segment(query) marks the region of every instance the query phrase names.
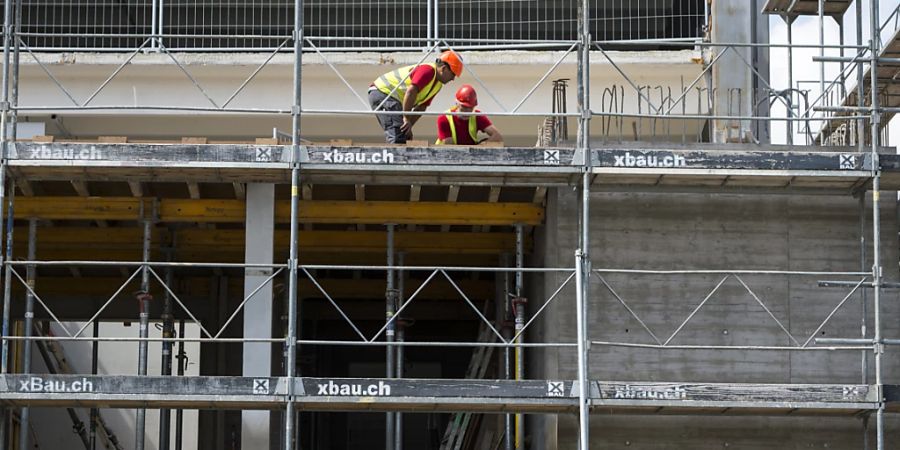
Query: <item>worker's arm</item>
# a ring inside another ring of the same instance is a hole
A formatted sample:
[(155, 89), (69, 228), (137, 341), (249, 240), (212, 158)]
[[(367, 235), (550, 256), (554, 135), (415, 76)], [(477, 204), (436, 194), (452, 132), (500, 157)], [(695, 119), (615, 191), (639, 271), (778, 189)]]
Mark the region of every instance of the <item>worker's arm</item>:
[(488, 134), (488, 138), (487, 138), (479, 142), (486, 142), (484, 141), (493, 142), (502, 142), (503, 138), (500, 132), (495, 126), (491, 125), (484, 129), (484, 133)]
[[(407, 89), (402, 106), (404, 113), (419, 110), (415, 103), (419, 92), (419, 88), (413, 84)], [(404, 114), (403, 119), (403, 123), (401, 127), (401, 132), (405, 134), (409, 134), (413, 126), (420, 116), (415, 115)]]

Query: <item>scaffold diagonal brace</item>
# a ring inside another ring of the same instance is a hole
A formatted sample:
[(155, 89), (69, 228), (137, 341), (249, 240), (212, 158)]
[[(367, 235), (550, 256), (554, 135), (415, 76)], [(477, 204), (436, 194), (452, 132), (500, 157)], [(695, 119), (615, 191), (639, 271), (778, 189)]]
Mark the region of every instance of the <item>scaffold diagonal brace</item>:
[(771, 311), (757, 295), (744, 281), (739, 275), (735, 274), (733, 275), (754, 299), (765, 311), (769, 316), (797, 347), (801, 345), (783, 324)]
[(632, 309), (628, 304), (612, 287), (603, 276), (595, 272), (593, 274), (597, 277), (606, 288), (632, 316), (647, 332), (657, 344), (662, 345), (662, 343), (649, 327)]
[(197, 80), (181, 63), (166, 47), (162, 46), (161, 45), (160, 50), (168, 56), (176, 65), (189, 79), (194, 85), (209, 102), (212, 106), (218, 109), (222, 109), (211, 97)]
[(360, 101), (365, 109), (371, 106), (355, 91), (351, 85), (342, 74), (309, 38), (305, 38), (306, 42), (311, 46), (322, 59), (325, 63), (338, 77), (353, 95)]
[(213, 339), (213, 337), (187, 307), (181, 300), (169, 287), (161, 277), (156, 272), (151, 266), (147, 266), (147, 271), (159, 282), (172, 298), (198, 326), (208, 338)]
[(501, 342), (508, 343), (503, 337), (501, 333), (499, 332), (473, 303), (452, 278), (442, 269), (440, 269), (441, 274), (447, 279), (452, 286), (460, 295), (469, 306), (473, 309), (480, 319), (497, 337)]
[(148, 39), (144, 40), (142, 44), (133, 51), (124, 62), (120, 64), (104, 82), (79, 106), (87, 106), (102, 90), (106, 88), (109, 84), (134, 58), (151, 40), (149, 37)]
[(84, 324), (73, 337), (79, 337), (85, 331), (87, 327), (91, 325), (114, 300), (136, 276), (142, 272), (142, 268), (138, 267), (125, 282), (120, 285), (113, 295), (108, 298), (108, 299), (95, 314), (91, 317), (89, 321)]
[(271, 61), (287, 44), (292, 39), (285, 39), (275, 50), (268, 55), (267, 59), (254, 70), (249, 77), (245, 79), (242, 83), (221, 106), (224, 110), (244, 89)]
[(418, 295), (430, 282), (438, 273), (440, 269), (435, 269), (407, 300), (397, 310), (392, 317), (388, 319), (384, 325), (375, 334), (368, 342), (374, 342), (391, 324), (395, 322), (405, 308), (413, 302)]
[(729, 274), (722, 278), (718, 284), (713, 288), (701, 302), (688, 316), (677, 328), (672, 334), (662, 345), (665, 346), (669, 344), (680, 332), (687, 324), (696, 314), (718, 290), (728, 279), (731, 275)]
[(28, 282), (24, 280), (14, 268), (10, 267), (10, 272), (22, 283), (26, 290), (30, 293), (47, 312), (50, 316), (64, 331), (69, 337), (73, 337), (71, 334), (65, 326), (57, 317), (48, 306), (33, 289)]
[(363, 341), (367, 340), (365, 336), (337, 303), (333, 299), (325, 289), (321, 285), (315, 277), (306, 268), (302, 267), (300, 269), (335, 308), (341, 316), (351, 327), (354, 331)]
[(815, 337), (827, 324), (831, 319), (843, 306), (860, 288), (869, 278), (865, 277), (858, 282), (852, 289), (835, 307), (826, 317), (816, 329), (803, 344), (802, 347), (806, 348), (811, 343)]
[(244, 307), (263, 287), (272, 282), (275, 277), (283, 271), (284, 267), (279, 267), (268, 277), (254, 289), (253, 289), (251, 293), (243, 298), (241, 303), (236, 308), (232, 314), (213, 337), (213, 339), (218, 339), (221, 335), (234, 319)]
[(36, 63), (53, 82), (66, 96), (75, 106), (80, 106), (78, 102), (66, 88), (58, 78), (54, 76), (47, 66), (38, 58), (27, 44), (19, 38), (20, 45), (26, 50)]
[(532, 316), (523, 327), (509, 342), (516, 342), (519, 338), (529, 327), (556, 298), (558, 295), (576, 275), (574, 270), (546, 301), (542, 305)]

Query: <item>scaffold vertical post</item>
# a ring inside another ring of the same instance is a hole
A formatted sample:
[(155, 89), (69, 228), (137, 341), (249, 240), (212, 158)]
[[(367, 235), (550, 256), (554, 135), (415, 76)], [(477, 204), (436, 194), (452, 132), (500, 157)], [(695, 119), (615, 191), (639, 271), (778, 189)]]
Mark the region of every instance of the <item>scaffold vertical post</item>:
[[(860, 271), (865, 273), (867, 261), (866, 232), (866, 194), (864, 190), (860, 195), (859, 200), (859, 230), (860, 252)], [(866, 339), (867, 333), (867, 319), (868, 315), (867, 310), (867, 290), (861, 288), (860, 293), (860, 332), (861, 339)], [(861, 384), (867, 385), (869, 383), (868, 364), (868, 350), (861, 350)], [(861, 417), (863, 445), (863, 450), (868, 450), (869, 446), (868, 426), (869, 422), (869, 417), (867, 413)], [(863, 134), (858, 134), (858, 139), (861, 143)]]
[[(95, 319), (92, 325), (92, 336), (94, 340), (91, 343), (91, 374), (96, 376), (98, 374), (99, 362), (99, 321)], [(99, 409), (95, 407), (90, 409), (89, 416), (89, 450), (96, 450), (97, 446), (97, 424), (99, 417)]]
[[(6, 247), (5, 258), (6, 264), (4, 272), (4, 289), (2, 335), (2, 344), (0, 352), (0, 373), (7, 374), (9, 369), (8, 359), (9, 357), (9, 343), (8, 339), (10, 327), (11, 281), (12, 273), (11, 275), (12, 267), (8, 264), (12, 259), (13, 252), (14, 226), (14, 211), (15, 189), (10, 189), (7, 201), (6, 232)], [(0, 411), (0, 450), (5, 450), (7, 447), (7, 430), (9, 419), (9, 410), (3, 407)], [(0, 210), (2, 210), (2, 205), (0, 205)]]
[[(794, 109), (793, 70), (793, 50), (792, 46), (793, 38), (793, 18), (786, 16), (781, 16), (786, 25), (787, 33), (787, 60), (788, 68), (787, 72), (788, 82), (788, 90), (787, 114), (788, 120), (794, 117), (793, 113)], [(786, 120), (786, 135), (788, 145), (793, 145), (794, 137), (794, 121)]]
[(303, 29), (303, 0), (294, 0), (293, 59), (293, 91), (291, 149), (291, 190), (289, 259), (288, 264), (288, 314), (285, 374), (288, 379), (288, 393), (285, 414), (284, 441), (284, 450), (291, 450), (295, 448), (296, 435), (295, 424), (296, 423), (293, 393), (293, 379), (296, 370), (297, 342), (298, 261), (298, 225), (300, 185), (300, 155), (301, 109), (302, 89), (301, 85), (302, 73)]
[[(523, 292), (524, 282), (522, 269), (515, 272), (515, 298), (514, 302), (515, 320), (515, 335), (519, 336), (515, 343), (521, 343), (524, 339), (520, 334), (524, 328), (525, 322), (525, 302), (523, 298)], [(515, 225), (516, 235), (516, 249), (515, 262), (517, 270), (524, 268), (524, 227), (520, 224)], [(516, 450), (521, 450), (525, 448), (525, 430), (524, 415), (520, 413), (515, 415), (515, 446)], [(520, 381), (525, 380), (525, 373), (524, 369), (525, 359), (525, 355), (524, 348), (520, 346), (515, 346), (515, 380)]]
[(878, 149), (880, 143), (879, 139), (880, 127), (880, 108), (878, 96), (878, 79), (877, 75), (880, 37), (878, 2), (872, 1), (870, 10), (871, 30), (871, 64), (870, 68), (871, 76), (871, 116), (870, 125), (871, 129), (872, 179), (873, 261), (872, 271), (873, 283), (874, 334), (874, 344), (875, 382), (879, 397), (879, 405), (876, 414), (876, 449), (884, 450), (884, 414), (885, 404), (884, 400), (883, 369), (882, 361), (884, 345), (882, 341), (881, 306), (881, 291), (882, 281), (880, 223), (880, 174)]
[(15, 21), (12, 23), (10, 35), (12, 40), (12, 58), (10, 70), (12, 72), (10, 76), (9, 127), (8, 142), (14, 142), (17, 140), (17, 126), (18, 120), (17, 107), (19, 103), (20, 50), (20, 40), (18, 37), (18, 33), (21, 28), (22, 18), (22, 4), (23, 0), (16, 0), (14, 7), (14, 13)]
[(591, 115), (589, 82), (590, 78), (590, 50), (591, 40), (589, 24), (589, 4), (587, 0), (583, 0), (580, 9), (579, 31), (581, 43), (578, 61), (578, 88), (579, 132), (578, 146), (583, 155), (582, 194), (581, 215), (579, 219), (581, 234), (579, 241), (579, 247), (576, 251), (576, 300), (578, 388), (579, 450), (589, 450), (589, 407), (588, 358), (589, 346), (587, 324), (590, 267), (589, 252), (589, 212), (591, 175), (590, 132), (590, 119)]
[[(10, 20), (12, 0), (4, 0), (3, 50), (3, 62), (2, 85), (0, 89), (2, 99), (0, 99), (0, 227), (3, 223), (3, 205), (5, 194), (7, 165), (9, 142), (9, 137), (7, 133), (7, 123), (9, 119), (9, 93), (10, 47), (11, 34), (10, 29)], [(7, 369), (5, 357), (7, 341), (4, 340), (2, 345), (3, 361), (3, 370)], [(7, 327), (4, 321), (3, 332), (3, 337), (6, 338)], [(6, 261), (0, 251), (0, 263)], [(8, 285), (9, 276), (4, 276), (3, 280)], [(0, 446), (5, 447), (5, 441), (0, 441)], [(4, 428), (1, 423), (0, 428)]]
[[(174, 450), (182, 450), (183, 430), (183, 420), (184, 418), (183, 409), (176, 409), (175, 426), (175, 433)], [(186, 355), (185, 348), (185, 343), (183, 340), (178, 342), (178, 355), (176, 359), (178, 365), (177, 374), (179, 376), (184, 376), (185, 374)], [(185, 322), (183, 319), (179, 321), (179, 327), (178, 336), (183, 338), (185, 335)]]
[[(865, 99), (864, 90), (865, 88), (863, 62), (856, 62), (857, 90), (857, 106), (861, 108), (864, 107)], [(856, 45), (860, 47), (863, 45), (863, 12), (862, 1), (855, 1), (856, 23)], [(857, 146), (860, 153), (865, 152), (865, 119), (860, 118), (856, 121), (857, 137)]]
[[(29, 447), (30, 425), (30, 408), (27, 405), (20, 410), (19, 443), (20, 450), (27, 450)], [(26, 290), (25, 303), (24, 324), (23, 335), (27, 338), (32, 336), (34, 309), (34, 295), (31, 290)], [(27, 258), (30, 262), (36, 260), (37, 226), (37, 219), (31, 218), (28, 223), (28, 235)], [(27, 340), (22, 343), (23, 351), (23, 356), (22, 373), (26, 374), (31, 373), (32, 357), (32, 342)], [(32, 264), (29, 264), (26, 269), (26, 282), (32, 290), (35, 284), (36, 267)]]
[(10, 320), (12, 266), (9, 264), (12, 259), (14, 244), (14, 212), (15, 188), (9, 190), (7, 197), (6, 239), (4, 281), (4, 289), (2, 335), (4, 339), (2, 343), (2, 350), (0, 350), (0, 370), (4, 374), (9, 373), (9, 346), (10, 342), (7, 338), (10, 332)]
[[(398, 318), (396, 341), (402, 345), (397, 346), (395, 359), (396, 361), (395, 376), (399, 379), (404, 377), (404, 347), (402, 344), (405, 340), (405, 330), (407, 323)], [(397, 411), (395, 419), (395, 437), (394, 450), (403, 450), (403, 414)], [(396, 295), (396, 306), (402, 306), (404, 300), (405, 284), (405, 273), (402, 268), (397, 270)], [(405, 252), (397, 252), (397, 264), (401, 267), (405, 266)]]
[[(824, 18), (825, 0), (818, 0), (818, 32), (819, 56), (824, 59), (825, 53), (825, 39), (824, 34), (825, 20)], [(822, 104), (827, 105), (825, 85), (825, 62), (820, 60), (819, 67), (819, 81), (820, 95)], [(819, 145), (825, 145), (825, 133), (819, 133)]]
[[(394, 259), (395, 224), (387, 224), (386, 262), (388, 267), (386, 277), (386, 298), (385, 309), (387, 325), (385, 333), (387, 345), (386, 348), (386, 377), (390, 379), (395, 377), (396, 362), (395, 361), (395, 347), (391, 344), (395, 341), (396, 323), (394, 316), (396, 309), (396, 294), (394, 286), (394, 278), (395, 272), (393, 268), (395, 264)], [(386, 419), (385, 432), (385, 449), (392, 450), (395, 444), (395, 413), (391, 412), (387, 412), (385, 417)]]
[[(161, 375), (166, 376), (172, 375), (172, 350), (174, 346), (171, 340), (175, 335), (172, 305), (172, 298), (167, 288), (163, 293), (162, 333), (165, 340), (162, 342), (161, 357)], [(171, 409), (160, 409), (159, 431), (158, 450), (170, 450)], [(165, 273), (165, 281), (167, 286), (171, 289), (173, 285), (173, 271), (171, 267), (167, 267)], [(167, 255), (171, 255), (171, 248), (167, 251)], [(171, 256), (169, 256), (165, 259), (171, 261)]]
[(159, 32), (158, 34), (157, 30), (158, 26), (158, 22), (159, 12), (158, 14), (159, 2), (161, 0), (151, 0), (151, 30), (150, 48), (154, 50), (158, 49), (158, 45), (157, 41)]
[[(145, 202), (141, 202), (141, 211), (143, 219), (143, 229), (141, 289), (137, 296), (139, 304), (139, 334), (138, 371), (139, 376), (147, 376), (148, 358), (149, 316), (151, 299), (149, 286), (150, 282), (150, 268), (148, 264), (150, 260), (150, 255), (152, 218), (156, 214), (153, 210), (148, 214)], [(146, 408), (139, 408), (136, 413), (135, 434), (135, 450), (143, 450), (145, 446), (146, 414)]]
[[(509, 273), (505, 271), (497, 275), (502, 278), (502, 288), (499, 294), (503, 305), (501, 309), (502, 317), (500, 320), (501, 331), (505, 340), (509, 341), (513, 335), (509, 327), (509, 321), (511, 298), (511, 293), (509, 289)], [(514, 429), (513, 424), (513, 415), (509, 414), (504, 414), (504, 450), (513, 450)], [(503, 378), (507, 380), (511, 379), (510, 347), (506, 345), (501, 353), (502, 362)], [(509, 253), (504, 253), (501, 257), (501, 263), (502, 267), (509, 267)]]

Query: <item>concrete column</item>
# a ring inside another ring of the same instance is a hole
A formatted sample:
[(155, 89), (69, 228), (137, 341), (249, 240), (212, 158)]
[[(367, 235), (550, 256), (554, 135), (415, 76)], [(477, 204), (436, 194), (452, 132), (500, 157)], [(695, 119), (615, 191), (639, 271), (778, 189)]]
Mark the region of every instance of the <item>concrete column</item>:
[[(719, 116), (748, 117), (752, 115), (754, 98), (753, 93), (753, 74), (751, 68), (746, 65), (753, 62), (753, 50), (746, 47), (713, 47), (708, 56), (710, 62), (719, 52), (728, 52), (719, 59), (711, 70), (713, 81), (713, 114)], [(751, 43), (754, 35), (753, 25), (758, 22), (749, 19), (760, 13), (755, 1), (739, 0), (715, 0), (711, 6), (711, 40), (715, 43)], [(713, 142), (748, 142), (753, 128), (751, 121), (729, 120), (713, 120), (711, 137)]]
[[(246, 191), (246, 219), (245, 264), (269, 264), (273, 263), (274, 209), (274, 184), (248, 184)], [(267, 282), (247, 303), (243, 311), (243, 337), (248, 338), (271, 338), (273, 318), (272, 284)], [(242, 411), (241, 449), (270, 449), (270, 413), (266, 411)], [(242, 373), (244, 377), (267, 377), (271, 375), (272, 345), (268, 343), (243, 343), (243, 369)], [(272, 273), (271, 269), (253, 269), (247, 268), (245, 272), (244, 297), (263, 284)]]

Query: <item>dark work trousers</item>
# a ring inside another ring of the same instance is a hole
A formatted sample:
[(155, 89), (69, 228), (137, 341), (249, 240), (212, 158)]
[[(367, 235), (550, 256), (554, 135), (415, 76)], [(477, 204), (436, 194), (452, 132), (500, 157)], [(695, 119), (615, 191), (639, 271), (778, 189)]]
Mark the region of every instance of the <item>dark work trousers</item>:
[[(376, 117), (384, 131), (387, 143), (403, 144), (406, 143), (406, 135), (400, 131), (403, 123), (403, 116), (398, 114), (394, 115), (382, 114), (377, 114)], [(389, 97), (382, 92), (376, 89), (372, 89), (367, 93), (372, 110), (395, 111), (399, 112), (403, 110), (400, 102), (393, 97)], [(380, 108), (377, 107), (384, 102)]]

